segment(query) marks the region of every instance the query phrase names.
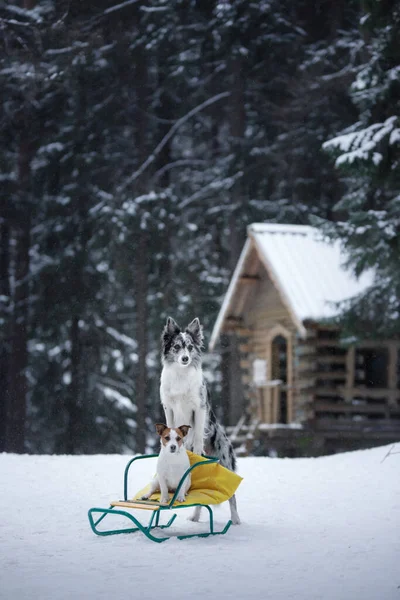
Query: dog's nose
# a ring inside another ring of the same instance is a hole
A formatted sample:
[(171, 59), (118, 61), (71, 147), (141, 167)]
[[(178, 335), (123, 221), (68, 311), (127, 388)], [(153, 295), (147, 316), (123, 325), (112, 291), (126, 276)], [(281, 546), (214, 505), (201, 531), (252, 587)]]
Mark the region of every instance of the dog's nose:
[(170, 451), (173, 452), (177, 451), (176, 450), (176, 445), (171, 445), (170, 447)]
[(187, 356), (183, 356), (182, 358), (182, 362), (185, 363), (187, 363), (189, 359)]

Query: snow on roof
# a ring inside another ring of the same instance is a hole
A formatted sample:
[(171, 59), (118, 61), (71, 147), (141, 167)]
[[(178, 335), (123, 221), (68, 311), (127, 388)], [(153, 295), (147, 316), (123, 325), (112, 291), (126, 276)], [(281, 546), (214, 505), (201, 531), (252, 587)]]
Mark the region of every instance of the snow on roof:
[(318, 320), (335, 316), (338, 312), (334, 304), (347, 299), (360, 293), (372, 283), (372, 277), (370, 273), (362, 275), (358, 280), (349, 271), (344, 268), (345, 257), (341, 250), (339, 242), (330, 243), (322, 239), (320, 231), (309, 226), (262, 224), (255, 224), (249, 227), (249, 233), (253, 235), (258, 247), (277, 278), (276, 282), (284, 293), (299, 320), (310, 319)]
[(344, 269), (345, 256), (341, 251), (339, 242), (331, 243), (322, 239), (320, 231), (310, 226), (277, 224), (265, 224), (253, 224), (248, 227), (248, 238), (235, 271), (213, 330), (210, 346), (214, 346), (236, 289), (246, 257), (250, 249), (250, 240), (253, 240), (261, 260), (279, 292), (283, 302), (287, 307), (300, 333), (304, 335), (305, 331), (302, 323), (306, 318), (317, 321), (335, 316), (338, 311), (335, 304), (358, 294), (367, 288), (372, 282), (372, 273), (365, 273), (357, 280), (350, 271)]
[(212, 351), (218, 338), (225, 318), (229, 309), (230, 302), (235, 290), (244, 265), (245, 260), (251, 247), (251, 243), (250, 239), (247, 239), (232, 277), (216, 321), (213, 330), (209, 344), (210, 351), (211, 349)]

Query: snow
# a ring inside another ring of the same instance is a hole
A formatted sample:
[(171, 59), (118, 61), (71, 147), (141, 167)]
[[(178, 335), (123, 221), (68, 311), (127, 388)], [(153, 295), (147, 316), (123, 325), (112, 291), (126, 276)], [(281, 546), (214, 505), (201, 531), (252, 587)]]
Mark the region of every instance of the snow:
[(396, 143), (400, 142), (400, 128), (396, 128), (391, 131), (391, 132), (389, 140), (389, 144), (392, 145)]
[(380, 153), (375, 151), (377, 145), (381, 142), (384, 137), (389, 136), (389, 144), (395, 144), (398, 140), (398, 128), (394, 126), (398, 123), (398, 116), (391, 116), (382, 123), (375, 123), (366, 128), (353, 132), (340, 135), (322, 144), (324, 149), (335, 149), (344, 152), (336, 159), (336, 167), (346, 163), (352, 164), (356, 159), (367, 160), (372, 159), (373, 163), (377, 166), (381, 161), (383, 157)]
[(274, 423), (270, 424), (266, 423), (260, 423), (258, 427), (260, 431), (265, 431), (283, 429), (303, 429), (303, 425), (300, 423), (290, 423), (286, 424)]
[(254, 234), (257, 243), (270, 266), (275, 283), (282, 291), (287, 301), (300, 321), (308, 318), (317, 320), (335, 316), (338, 310), (335, 304), (352, 297), (365, 290), (372, 282), (371, 274), (367, 273), (357, 279), (343, 267), (346, 258), (343, 254), (339, 242), (329, 243), (322, 239), (320, 232), (314, 228), (306, 226), (294, 226), (288, 225), (276, 227), (272, 224), (251, 225), (250, 231)]
[(137, 412), (137, 407), (132, 403), (131, 399), (126, 396), (122, 395), (121, 393), (114, 389), (107, 386), (100, 386), (100, 389), (103, 391), (104, 395), (107, 399), (115, 401), (118, 407), (128, 409), (133, 412)]
[(106, 332), (117, 341), (120, 342), (125, 345), (134, 349), (138, 348), (137, 347), (137, 342), (132, 338), (126, 335), (119, 332), (113, 328), (111, 327), (106, 327)]
[(53, 142), (40, 147), (37, 152), (38, 155), (43, 154), (50, 154), (63, 151), (65, 148), (65, 144), (58, 142)]
[[(398, 444), (387, 458), (388, 447), (313, 459), (242, 458), (238, 459), (238, 471), (244, 478), (237, 495), (242, 525), (231, 528), (225, 536), (181, 541), (174, 539), (156, 545), (139, 533), (101, 538), (91, 532), (87, 518), (87, 509), (94, 506), (107, 506), (109, 500), (121, 497), (123, 472), (127, 456), (34, 456), (0, 455), (0, 471), (2, 481), (0, 535), (0, 599), (81, 600), (125, 598), (152, 600), (161, 597), (203, 599), (216, 597), (220, 600), (254, 598), (277, 600), (398, 600), (400, 592), (400, 457)], [(152, 475), (154, 464), (151, 459), (138, 462), (136, 469), (137, 484), (132, 491), (139, 489)], [(175, 532), (201, 531), (205, 525), (188, 522), (182, 509), (178, 514)], [(214, 510), (217, 527), (223, 525), (229, 512), (225, 503)]]

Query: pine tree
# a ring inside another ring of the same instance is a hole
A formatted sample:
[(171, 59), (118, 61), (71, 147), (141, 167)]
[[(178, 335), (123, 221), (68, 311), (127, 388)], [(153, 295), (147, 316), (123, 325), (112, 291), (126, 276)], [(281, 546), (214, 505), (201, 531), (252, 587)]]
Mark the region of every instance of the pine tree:
[(354, 103), (358, 110), (358, 120), (340, 135), (324, 144), (325, 149), (336, 154), (336, 166), (343, 172), (346, 192), (334, 208), (340, 221), (332, 224), (320, 223), (325, 233), (332, 238), (340, 240), (349, 257), (348, 263), (357, 275), (369, 270), (373, 273), (373, 283), (365, 292), (345, 305), (344, 322), (348, 329), (361, 337), (385, 337), (399, 334), (400, 310), (400, 120), (400, 47), (398, 43), (400, 32), (400, 8), (398, 2), (365, 2), (366, 11), (361, 20), (364, 62), (360, 66), (351, 90)]
[[(26, 408), (25, 449), (34, 452), (142, 451), (150, 446), (153, 421), (162, 417), (158, 392), (160, 331), (169, 313), (183, 325), (199, 315), (209, 335), (246, 234), (246, 225), (255, 220), (303, 222), (309, 212), (332, 219), (331, 209), (344, 186), (328, 157), (320, 152), (320, 141), (351, 124), (358, 107), (350, 104), (346, 81), (354, 76), (361, 38), (355, 26), (356, 2), (278, 2), (154, 0), (144, 2), (100, 0), (94, 4), (65, 0), (55, 3), (38, 0), (14, 0), (0, 6), (4, 34), (0, 76), (3, 91), (0, 162), (1, 173), (0, 258), (1, 381), (8, 382), (16, 361), (22, 363), (11, 333), (15, 324), (23, 325), (26, 346), (25, 392), (17, 394)], [(236, 407), (240, 409), (236, 347), (232, 343), (230, 360), (224, 360), (230, 389), (236, 391)], [(217, 357), (204, 357), (212, 388), (221, 389)], [(224, 419), (236, 419), (225, 392)], [(15, 273), (23, 283), (16, 309)], [(20, 223), (28, 223), (24, 235), (20, 236)], [(220, 411), (218, 395), (212, 401)]]

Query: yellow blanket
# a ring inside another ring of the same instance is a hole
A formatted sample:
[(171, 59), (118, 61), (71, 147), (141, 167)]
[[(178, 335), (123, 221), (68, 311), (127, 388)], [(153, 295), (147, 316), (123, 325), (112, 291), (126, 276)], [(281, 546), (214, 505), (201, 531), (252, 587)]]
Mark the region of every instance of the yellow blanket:
[[(227, 500), (232, 497), (243, 478), (218, 463), (213, 463), (202, 466), (198, 466), (191, 471), (191, 486), (184, 503), (175, 502), (173, 506), (177, 505), (181, 506), (197, 504), (219, 504)], [(188, 451), (187, 452), (191, 466), (198, 462), (206, 461), (208, 459)], [(149, 490), (150, 484), (135, 494), (133, 500), (138, 500)], [(160, 493), (156, 493), (151, 496), (151, 500), (160, 500)], [(171, 500), (172, 494), (170, 492), (169, 496)]]

